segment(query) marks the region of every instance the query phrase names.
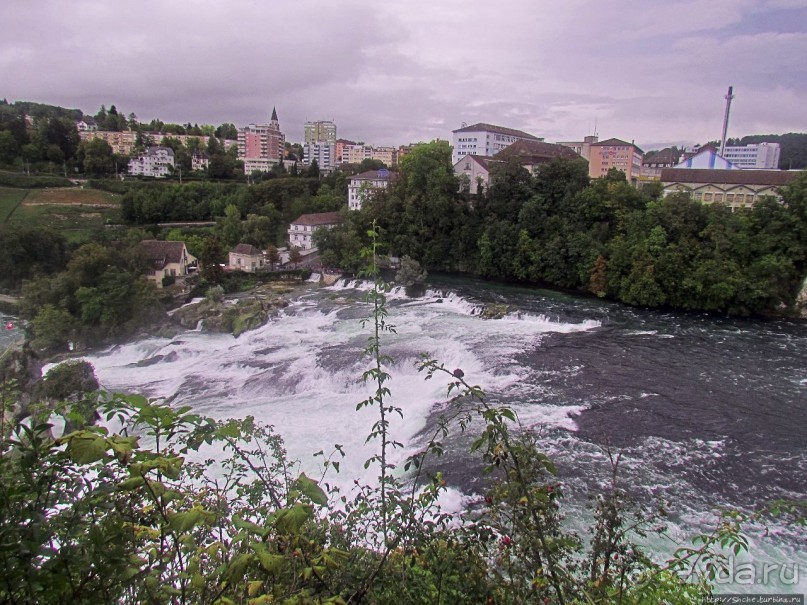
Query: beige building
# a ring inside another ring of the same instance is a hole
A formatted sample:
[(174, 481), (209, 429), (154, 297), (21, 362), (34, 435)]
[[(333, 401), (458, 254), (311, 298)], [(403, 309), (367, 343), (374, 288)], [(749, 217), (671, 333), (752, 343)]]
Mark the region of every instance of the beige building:
[(732, 210), (749, 207), (763, 197), (770, 196), (781, 200), (778, 189), (792, 182), (800, 173), (799, 171), (697, 169), (690, 168), (668, 168), (661, 171), (661, 179), (665, 196), (674, 193), (689, 193), (694, 200), (707, 204), (720, 203), (729, 206)]
[(589, 159), (591, 145), (598, 142), (598, 135), (592, 135), (584, 137), (583, 141), (578, 141), (558, 142), (557, 144), (570, 148), (581, 157), (587, 160)]
[(254, 272), (264, 268), (265, 264), (264, 256), (261, 250), (250, 244), (241, 243), (229, 252), (229, 260), (228, 265), (231, 269), (249, 272)]
[(634, 144), (616, 138), (612, 138), (601, 142), (592, 143), (589, 148), (589, 177), (598, 178), (606, 175), (611, 168), (616, 168), (624, 173), (629, 183), (636, 184), (641, 173), (642, 161), (644, 152)]
[[(103, 140), (111, 146), (113, 153), (120, 155), (132, 155), (134, 151), (137, 133), (130, 130), (118, 132), (116, 131), (107, 131), (90, 130), (79, 132), (79, 136), (82, 141), (89, 141), (97, 139)], [(162, 137), (156, 141), (152, 136), (152, 142), (156, 144), (160, 142)]]
[(150, 280), (154, 281), (158, 288), (162, 288), (166, 278), (187, 276), (190, 268), (196, 265), (197, 259), (189, 254), (183, 241), (142, 240), (139, 245), (139, 250), (148, 264), (147, 276)]

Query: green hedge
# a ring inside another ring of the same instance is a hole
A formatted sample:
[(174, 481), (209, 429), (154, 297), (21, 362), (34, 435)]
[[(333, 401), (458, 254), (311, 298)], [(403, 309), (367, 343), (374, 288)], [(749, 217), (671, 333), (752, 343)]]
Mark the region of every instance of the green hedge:
[(73, 182), (66, 178), (54, 176), (30, 176), (19, 173), (0, 171), (0, 186), (23, 188), (71, 187), (75, 186)]

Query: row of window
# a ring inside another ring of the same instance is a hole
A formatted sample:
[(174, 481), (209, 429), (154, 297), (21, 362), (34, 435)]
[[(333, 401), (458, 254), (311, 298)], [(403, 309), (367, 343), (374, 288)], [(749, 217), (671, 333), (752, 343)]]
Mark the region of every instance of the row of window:
[(709, 202), (743, 203), (752, 203), (755, 198), (755, 194), (713, 193), (709, 192), (703, 193), (697, 192), (693, 194), (693, 199), (698, 201)]

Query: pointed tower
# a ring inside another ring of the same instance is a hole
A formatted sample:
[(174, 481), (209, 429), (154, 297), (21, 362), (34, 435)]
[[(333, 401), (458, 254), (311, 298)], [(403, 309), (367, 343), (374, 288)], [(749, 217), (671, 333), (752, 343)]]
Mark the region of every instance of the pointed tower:
[(270, 122), (270, 125), (275, 129), (279, 131), (280, 130), (279, 125), (279, 121), (277, 115), (276, 109), (274, 106)]

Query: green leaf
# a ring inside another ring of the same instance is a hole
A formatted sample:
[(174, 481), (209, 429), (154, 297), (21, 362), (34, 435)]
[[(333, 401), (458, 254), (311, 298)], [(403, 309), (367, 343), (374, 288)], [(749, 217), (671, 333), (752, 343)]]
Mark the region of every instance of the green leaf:
[(327, 496), (317, 482), (307, 477), (305, 473), (301, 473), (297, 481), (297, 485), (300, 491), (314, 503), (324, 507), (328, 501)]
[(298, 533), (300, 529), (307, 520), (313, 516), (313, 506), (309, 505), (297, 504), (291, 508), (278, 511), (275, 526), (278, 532), (286, 534)]
[(261, 527), (251, 522), (244, 520), (236, 514), (233, 518), (233, 523), (236, 528), (245, 530), (258, 535), (264, 537), (269, 534), (269, 530), (267, 528)]
[(231, 583), (240, 580), (244, 575), (248, 566), (254, 558), (254, 555), (250, 553), (243, 553), (234, 558), (224, 572), (222, 576), (222, 580)]
[(73, 461), (79, 464), (88, 464), (103, 459), (106, 453), (108, 446), (106, 439), (94, 433), (88, 431), (77, 434), (70, 438), (67, 447), (67, 452)]
[(262, 568), (269, 573), (276, 575), (279, 573), (285, 560), (282, 555), (271, 553), (263, 543), (255, 543), (251, 545), (257, 557)]
[(135, 476), (120, 482), (117, 486), (119, 490), (126, 491), (130, 491), (138, 488), (146, 484), (145, 478), (141, 476)]
[(186, 532), (191, 530), (202, 518), (202, 511), (195, 508), (188, 511), (175, 513), (169, 515), (169, 527), (177, 532)]

